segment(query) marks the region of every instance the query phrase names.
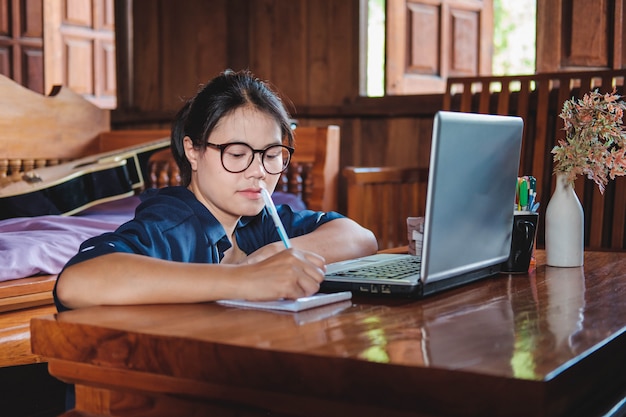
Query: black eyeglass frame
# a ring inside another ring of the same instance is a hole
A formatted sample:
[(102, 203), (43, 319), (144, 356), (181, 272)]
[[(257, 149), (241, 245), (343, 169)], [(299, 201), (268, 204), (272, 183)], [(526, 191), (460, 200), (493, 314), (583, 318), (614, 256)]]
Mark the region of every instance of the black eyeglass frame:
[[(220, 150), (220, 159), (222, 166), (227, 172), (234, 173), (241, 173), (248, 169), (252, 164), (254, 160), (254, 155), (258, 152), (261, 156), (261, 162), (266, 172), (271, 175), (279, 174), (285, 171), (288, 167), (295, 149), (292, 147), (286, 145), (278, 144), (270, 145), (263, 149), (255, 149), (245, 142), (232, 142), (221, 144), (215, 144), (207, 141), (206, 144), (209, 147)], [(252, 151), (252, 155), (246, 167), (237, 171), (233, 171), (227, 168), (224, 164), (224, 150), (232, 145), (242, 145), (248, 148)], [(266, 151), (276, 147), (281, 147), (287, 150), (289, 155), (287, 162), (284, 162), (283, 168), (278, 172), (271, 172), (266, 168), (264, 159)]]

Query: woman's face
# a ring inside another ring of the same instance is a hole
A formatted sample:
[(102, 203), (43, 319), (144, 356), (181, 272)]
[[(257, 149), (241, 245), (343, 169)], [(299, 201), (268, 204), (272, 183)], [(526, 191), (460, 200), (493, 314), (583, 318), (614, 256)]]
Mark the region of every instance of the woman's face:
[[(241, 216), (252, 216), (257, 214), (265, 207), (260, 193), (261, 183), (265, 184), (270, 193), (274, 190), (281, 174), (267, 174), (261, 162), (261, 155), (255, 152), (252, 164), (244, 171), (239, 173), (232, 173), (225, 170), (221, 162), (221, 150), (209, 146), (204, 150), (194, 149), (189, 138), (185, 138), (185, 151), (191, 165), (192, 173), (189, 188), (224, 226), (233, 226)], [(280, 126), (272, 117), (254, 108), (248, 107), (240, 107), (220, 120), (208, 139), (211, 144), (226, 144), (234, 142), (242, 142), (257, 150), (264, 149), (271, 145), (282, 144)]]

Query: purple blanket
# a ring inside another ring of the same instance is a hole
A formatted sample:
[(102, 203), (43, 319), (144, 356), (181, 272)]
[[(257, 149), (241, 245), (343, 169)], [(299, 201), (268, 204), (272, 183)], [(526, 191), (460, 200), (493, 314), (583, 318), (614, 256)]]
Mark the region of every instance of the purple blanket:
[[(120, 225), (133, 217), (135, 208), (140, 202), (139, 197), (134, 196), (119, 200), (100, 204), (86, 210), (75, 216), (61, 216), (55, 215), (17, 218), (0, 221), (0, 282), (40, 274), (58, 274), (67, 261), (77, 252), (81, 243), (91, 237), (114, 230)], [(304, 204), (294, 195), (276, 192), (272, 197), (276, 204), (288, 204), (296, 210), (304, 209)]]
[(2, 263), (0, 270), (0, 281), (25, 277), (37, 274), (58, 274), (64, 265), (77, 251), (81, 243), (89, 238), (115, 229), (120, 225), (133, 217), (135, 207), (140, 203), (138, 197), (129, 197), (118, 201), (100, 204), (74, 216), (64, 216), (52, 215), (33, 217), (24, 217), (5, 220), (0, 223), (0, 256)]

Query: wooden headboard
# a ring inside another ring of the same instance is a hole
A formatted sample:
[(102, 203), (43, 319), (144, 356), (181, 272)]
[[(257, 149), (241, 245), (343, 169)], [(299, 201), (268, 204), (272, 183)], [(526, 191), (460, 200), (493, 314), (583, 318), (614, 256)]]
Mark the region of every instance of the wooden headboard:
[(55, 88), (50, 96), (44, 96), (27, 89), (4, 76), (0, 75), (0, 176), (6, 175), (9, 164), (13, 170), (18, 169), (22, 170), (24, 165), (35, 164), (54, 164), (65, 160), (74, 159), (98, 152), (98, 135), (110, 129), (110, 111), (98, 108), (79, 95), (66, 88)]
[(27, 89), (4, 76), (0, 75), (0, 186), (13, 176), (18, 177), (34, 168), (52, 166), (68, 161), (154, 142), (159, 139), (167, 139), (170, 134), (168, 129), (134, 130), (110, 130), (110, 114), (109, 110), (99, 108), (79, 95), (66, 88), (56, 87), (49, 96), (44, 96)]
[[(73, 214), (99, 202), (129, 196), (145, 187), (145, 168), (148, 155), (156, 149), (169, 146), (169, 130), (137, 130), (109, 131), (110, 116), (108, 110), (101, 109), (66, 88), (55, 88), (51, 96), (44, 96), (26, 89), (8, 78), (0, 76), (0, 189), (0, 219), (48, 214)], [(117, 178), (119, 183), (115, 189), (92, 186), (98, 178), (101, 183), (110, 177)]]

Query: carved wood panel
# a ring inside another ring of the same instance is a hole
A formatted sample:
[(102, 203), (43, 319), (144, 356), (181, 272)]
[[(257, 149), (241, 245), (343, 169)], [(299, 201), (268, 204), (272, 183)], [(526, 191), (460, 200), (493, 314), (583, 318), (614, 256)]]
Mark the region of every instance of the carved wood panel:
[(625, 0), (596, 0), (592, 1), (580, 0), (551, 0), (537, 3), (537, 72), (568, 71), (586, 69), (619, 69), (625, 66), (626, 45), (624, 23), (626, 17)]
[(386, 60), (387, 94), (442, 93), (445, 89), (445, 84), (447, 76), (470, 76), (491, 73), (492, 15), (492, 0), (387, 0), (387, 56)]
[[(593, 2), (574, 0), (563, 4), (563, 21), (562, 32), (564, 36), (563, 62), (567, 66), (580, 67), (607, 66), (609, 61), (609, 37), (607, 32), (609, 12), (609, 0), (597, 0)], [(576, 29), (584, 26), (596, 28), (592, 31), (581, 31)]]
[(46, 87), (51, 88), (56, 84), (66, 86), (102, 108), (115, 108), (117, 103), (116, 90), (115, 25), (114, 0), (44, 0), (45, 27), (44, 32), (46, 47), (45, 63)]
[(11, 78), (22, 85), (32, 90), (40, 93), (44, 93), (43, 58), (43, 35), (42, 4), (41, 0), (0, 0), (0, 74)]

